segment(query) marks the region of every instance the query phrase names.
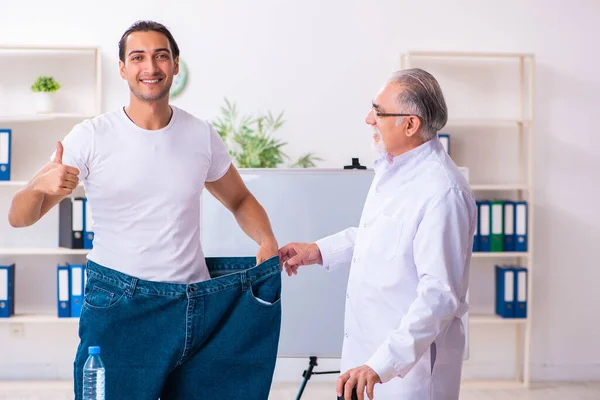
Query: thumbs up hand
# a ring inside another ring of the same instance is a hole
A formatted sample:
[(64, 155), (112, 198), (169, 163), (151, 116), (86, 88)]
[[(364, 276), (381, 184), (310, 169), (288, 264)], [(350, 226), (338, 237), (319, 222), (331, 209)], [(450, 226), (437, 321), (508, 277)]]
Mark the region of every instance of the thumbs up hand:
[(33, 187), (37, 190), (45, 194), (66, 196), (70, 195), (77, 186), (79, 182), (78, 176), (80, 171), (74, 167), (63, 165), (62, 161), (64, 149), (60, 140), (57, 144), (56, 152), (53, 160), (44, 166), (36, 175), (33, 179)]
[(62, 158), (64, 149), (62, 143), (59, 141), (58, 140), (55, 156), (53, 161), (56, 163), (61, 164), (62, 164)]

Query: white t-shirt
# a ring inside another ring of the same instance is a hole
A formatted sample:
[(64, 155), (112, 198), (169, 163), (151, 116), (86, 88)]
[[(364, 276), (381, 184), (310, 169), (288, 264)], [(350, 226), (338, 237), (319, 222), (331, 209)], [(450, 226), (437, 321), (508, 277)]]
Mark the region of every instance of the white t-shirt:
[(133, 123), (122, 109), (80, 123), (63, 139), (63, 164), (78, 167), (93, 218), (94, 243), (88, 259), (106, 267), (146, 280), (177, 283), (199, 282), (210, 278), (201, 245), (200, 198), (206, 182), (216, 181), (227, 172), (231, 164), (231, 159), (222, 140), (210, 124), (172, 105), (173, 114), (169, 124), (161, 130), (145, 130)]

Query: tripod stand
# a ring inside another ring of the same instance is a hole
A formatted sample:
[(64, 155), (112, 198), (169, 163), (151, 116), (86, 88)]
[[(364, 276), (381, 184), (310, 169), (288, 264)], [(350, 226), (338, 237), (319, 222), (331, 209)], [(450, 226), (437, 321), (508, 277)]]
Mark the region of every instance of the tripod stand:
[(318, 365), (316, 356), (309, 356), (309, 364), (308, 369), (303, 372), (303, 381), (296, 398), (296, 400), (300, 400), (308, 381), (312, 375), (331, 374), (338, 373), (341, 371), (329, 371), (315, 372), (313, 371), (314, 367)]

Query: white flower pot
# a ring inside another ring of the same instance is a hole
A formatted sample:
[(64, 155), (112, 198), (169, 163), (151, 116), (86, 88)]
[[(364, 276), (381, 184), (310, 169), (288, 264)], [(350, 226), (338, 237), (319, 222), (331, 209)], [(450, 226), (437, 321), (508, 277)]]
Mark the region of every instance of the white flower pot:
[(51, 113), (53, 110), (53, 102), (54, 92), (33, 92), (35, 107), (37, 113)]

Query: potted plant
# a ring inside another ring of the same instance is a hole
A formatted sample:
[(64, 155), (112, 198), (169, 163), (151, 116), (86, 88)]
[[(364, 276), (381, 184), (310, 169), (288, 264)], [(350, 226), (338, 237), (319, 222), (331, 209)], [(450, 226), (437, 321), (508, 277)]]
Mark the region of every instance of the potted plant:
[[(225, 99), (226, 106), (221, 107), (222, 115), (212, 124), (227, 146), (230, 154), (239, 168), (277, 168), (289, 158), (282, 150), (283, 146), (287, 144), (271, 135), (284, 124), (283, 111), (275, 118), (270, 111), (257, 117), (250, 115), (239, 116), (236, 104)], [(293, 168), (312, 168), (316, 167), (315, 161), (319, 161), (322, 159), (311, 153), (302, 156), (295, 162), (289, 165)]]
[(53, 99), (54, 93), (60, 89), (61, 85), (51, 76), (39, 76), (31, 88), (33, 92), (36, 109), (37, 113), (49, 113), (53, 111)]

